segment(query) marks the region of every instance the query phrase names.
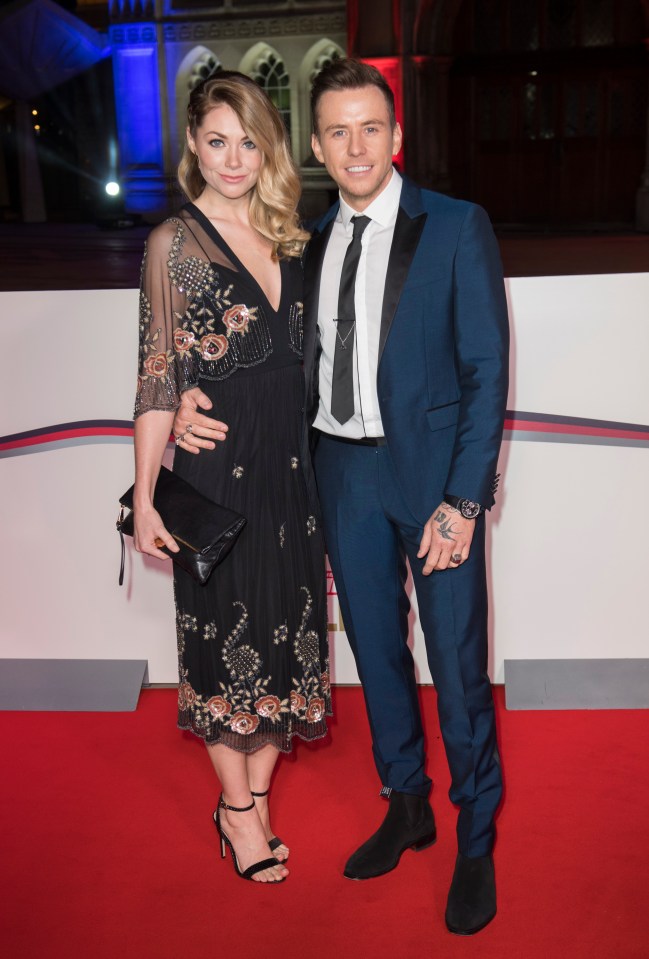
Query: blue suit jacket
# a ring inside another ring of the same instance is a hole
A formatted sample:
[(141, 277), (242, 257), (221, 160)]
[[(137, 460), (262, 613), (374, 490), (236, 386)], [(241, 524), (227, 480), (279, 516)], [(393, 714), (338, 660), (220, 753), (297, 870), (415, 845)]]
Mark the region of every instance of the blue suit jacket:
[[(469, 498), (488, 508), (493, 505), (496, 485), (496, 471), (508, 391), (508, 322), (501, 263), (497, 244), (486, 212), (476, 205), (423, 190), (405, 177), (386, 277), (381, 324), (377, 385), (380, 410), (387, 444), (403, 494), (416, 519), (425, 523), (446, 493)], [(304, 354), (309, 423), (317, 412), (317, 377), (320, 352), (317, 319), (322, 260), (338, 207), (336, 203), (315, 226), (305, 260)]]

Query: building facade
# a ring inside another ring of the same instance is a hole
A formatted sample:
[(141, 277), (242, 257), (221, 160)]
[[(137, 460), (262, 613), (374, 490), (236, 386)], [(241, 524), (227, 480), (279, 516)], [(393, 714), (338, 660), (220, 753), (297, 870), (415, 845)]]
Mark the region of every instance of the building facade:
[(277, 0), (260, 4), (246, 0), (209, 0), (204, 4), (186, 0), (113, 0), (109, 8), (110, 22), (109, 31), (115, 79), (115, 103), (120, 154), (120, 172), (127, 210), (155, 218), (178, 205), (175, 174), (185, 135), (187, 99), (194, 85), (221, 68), (239, 70), (256, 79), (279, 108), (289, 132), (293, 153), (302, 175), (305, 213), (324, 207), (333, 188), (324, 170), (314, 163), (310, 145), (309, 95), (312, 78), (333, 58), (344, 55), (346, 47), (346, 5), (344, 1)]

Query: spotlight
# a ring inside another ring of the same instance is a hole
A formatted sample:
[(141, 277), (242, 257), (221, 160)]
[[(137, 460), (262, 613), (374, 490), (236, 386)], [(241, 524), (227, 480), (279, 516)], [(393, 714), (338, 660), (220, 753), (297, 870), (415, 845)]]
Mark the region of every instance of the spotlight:
[(105, 186), (105, 190), (108, 195), (112, 197), (117, 196), (120, 192), (120, 187), (118, 183), (114, 181), (109, 181)]

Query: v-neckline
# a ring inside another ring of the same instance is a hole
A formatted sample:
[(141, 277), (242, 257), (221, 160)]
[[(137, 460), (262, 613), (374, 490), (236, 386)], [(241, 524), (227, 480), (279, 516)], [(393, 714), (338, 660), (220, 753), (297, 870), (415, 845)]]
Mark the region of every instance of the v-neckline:
[(238, 257), (208, 217), (191, 201), (186, 206), (218, 248), (237, 266), (238, 271), (246, 277), (259, 293), (272, 313), (276, 316), (280, 312), (283, 300), (285, 283), (284, 282), (284, 275), (282, 267), (283, 261), (279, 260), (280, 276), (280, 294), (277, 309), (274, 308), (263, 288), (256, 278)]

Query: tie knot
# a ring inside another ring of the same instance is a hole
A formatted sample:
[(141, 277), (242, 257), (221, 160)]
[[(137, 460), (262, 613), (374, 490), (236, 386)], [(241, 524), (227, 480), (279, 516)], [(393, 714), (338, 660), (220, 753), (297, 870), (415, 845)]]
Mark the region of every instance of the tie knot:
[(356, 215), (352, 217), (353, 231), (353, 239), (355, 240), (360, 238), (367, 226), (371, 222), (371, 218), (364, 215)]

